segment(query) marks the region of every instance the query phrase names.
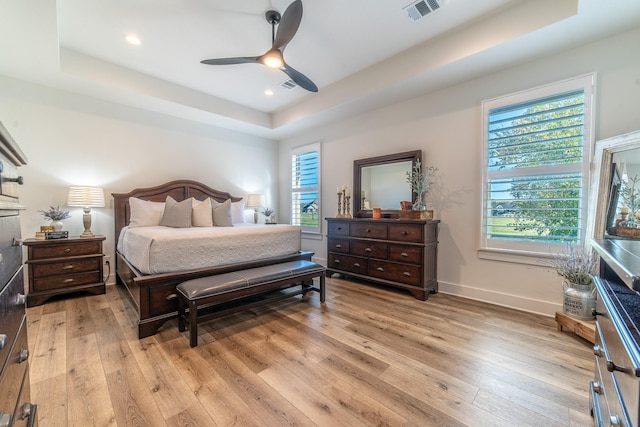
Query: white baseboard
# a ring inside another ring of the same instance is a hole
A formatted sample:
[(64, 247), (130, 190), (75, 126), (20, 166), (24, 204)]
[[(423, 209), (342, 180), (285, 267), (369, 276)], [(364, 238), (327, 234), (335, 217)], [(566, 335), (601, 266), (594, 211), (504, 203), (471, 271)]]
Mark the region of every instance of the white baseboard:
[(554, 302), (544, 301), (478, 288), (449, 283), (448, 282), (438, 281), (439, 285), (439, 292), (488, 303), (523, 311), (553, 317), (557, 311), (562, 311), (562, 302)]

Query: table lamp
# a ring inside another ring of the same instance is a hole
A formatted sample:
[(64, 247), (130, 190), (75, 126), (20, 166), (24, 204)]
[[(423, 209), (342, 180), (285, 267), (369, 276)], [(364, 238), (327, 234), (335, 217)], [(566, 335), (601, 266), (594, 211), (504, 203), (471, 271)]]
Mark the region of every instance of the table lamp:
[(254, 223), (258, 223), (258, 208), (260, 207), (261, 203), (262, 195), (260, 194), (248, 194), (245, 206), (247, 208), (253, 208), (254, 210)]
[(91, 223), (91, 207), (104, 207), (105, 205), (103, 189), (98, 187), (78, 186), (71, 186), (69, 189), (67, 205), (73, 207), (82, 207), (84, 212), (83, 217), (84, 232), (79, 236), (84, 238), (96, 236), (90, 231)]

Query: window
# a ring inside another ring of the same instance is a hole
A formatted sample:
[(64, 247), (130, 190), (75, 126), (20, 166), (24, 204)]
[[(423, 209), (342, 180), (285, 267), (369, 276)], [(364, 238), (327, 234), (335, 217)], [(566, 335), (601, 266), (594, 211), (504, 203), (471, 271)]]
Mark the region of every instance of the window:
[(321, 235), (320, 208), (320, 143), (292, 149), (291, 160), (291, 224), (301, 226), (304, 233)]
[(554, 245), (583, 244), (586, 221), (588, 178), (592, 147), (592, 105), (594, 74), (483, 102), (483, 204), (481, 248), (490, 251), (517, 251), (549, 253)]

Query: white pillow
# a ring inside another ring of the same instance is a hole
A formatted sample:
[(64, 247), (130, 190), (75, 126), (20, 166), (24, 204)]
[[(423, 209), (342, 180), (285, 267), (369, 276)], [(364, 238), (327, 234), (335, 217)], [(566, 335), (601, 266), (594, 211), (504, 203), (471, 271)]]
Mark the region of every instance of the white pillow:
[(233, 224), (245, 223), (244, 210), (245, 212), (245, 202), (242, 200), (238, 202), (231, 202), (231, 212), (232, 220)]
[(231, 208), (231, 203), (230, 199), (228, 199), (213, 209), (213, 220), (214, 226), (223, 227), (233, 227)]
[(213, 227), (213, 215), (211, 199), (207, 197), (204, 201), (199, 201), (195, 199), (192, 199), (192, 226), (197, 227)]
[(165, 206), (165, 202), (155, 202), (147, 201), (133, 197), (129, 197), (130, 217), (129, 228), (152, 226), (156, 226), (160, 225), (163, 215)]

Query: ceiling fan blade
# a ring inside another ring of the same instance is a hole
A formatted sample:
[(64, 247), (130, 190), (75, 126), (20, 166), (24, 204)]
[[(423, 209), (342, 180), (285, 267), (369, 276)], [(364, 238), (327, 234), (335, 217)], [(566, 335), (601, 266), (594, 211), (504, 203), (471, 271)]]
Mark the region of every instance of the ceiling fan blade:
[(288, 6), (284, 13), (278, 26), (277, 34), (272, 47), (282, 51), (295, 35), (301, 22), (303, 11), (302, 0), (296, 0)]
[(201, 63), (208, 65), (229, 65), (249, 63), (259, 63), (258, 57), (234, 57), (230, 58), (226, 58), (212, 59), (202, 60)]
[(318, 87), (307, 77), (298, 71), (286, 64), (283, 65), (282, 71), (286, 73), (297, 85), (311, 92), (318, 92)]

